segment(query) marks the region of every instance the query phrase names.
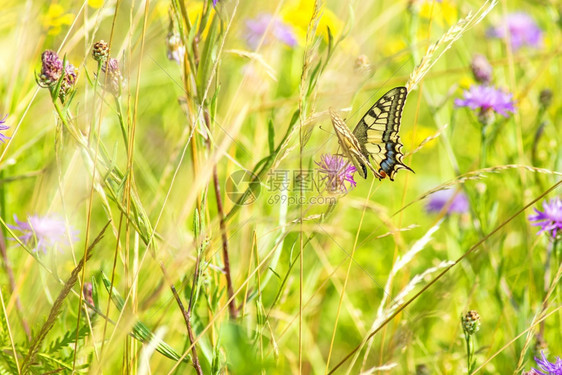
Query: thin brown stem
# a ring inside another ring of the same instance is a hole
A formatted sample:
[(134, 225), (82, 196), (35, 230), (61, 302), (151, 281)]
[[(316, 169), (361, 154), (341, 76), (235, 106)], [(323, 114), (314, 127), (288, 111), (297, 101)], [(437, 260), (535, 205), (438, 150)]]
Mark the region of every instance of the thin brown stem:
[[(225, 217), (218, 176), (218, 171), (216, 165), (213, 166), (213, 181), (219, 221), (221, 236), (224, 267), (223, 270), (225, 275), (227, 286), (227, 294), (229, 301), (229, 311), (231, 319), (236, 319), (238, 314), (235, 301), (231, 275), (228, 246), (228, 241)], [(204, 115), (205, 123), (209, 134), (211, 131), (210, 127), (211, 123), (208, 111), (204, 110)], [(211, 144), (210, 146), (209, 137), (207, 137), (207, 147), (210, 151)]]
[[(190, 299), (190, 304), (188, 310), (186, 310), (181, 301), (181, 299), (174, 286), (170, 285), (171, 290), (184, 318), (186, 325), (190, 342), (192, 346), (192, 359), (193, 365), (198, 375), (203, 375), (202, 369), (200, 365), (195, 344), (194, 346), (195, 338), (191, 324), (190, 319), (192, 303), (191, 304), (192, 299)], [(198, 262), (196, 266), (192, 288), (192, 297), (198, 275)]]
[(224, 269), (227, 285), (227, 292), (229, 300), (229, 308), (230, 316), (233, 320), (237, 318), (237, 309), (235, 303), (231, 274), (228, 247), (228, 240), (226, 232), (226, 225), (218, 177), (217, 169), (214, 165), (213, 172), (214, 188), (216, 197), (217, 209), (219, 216), (222, 244)]

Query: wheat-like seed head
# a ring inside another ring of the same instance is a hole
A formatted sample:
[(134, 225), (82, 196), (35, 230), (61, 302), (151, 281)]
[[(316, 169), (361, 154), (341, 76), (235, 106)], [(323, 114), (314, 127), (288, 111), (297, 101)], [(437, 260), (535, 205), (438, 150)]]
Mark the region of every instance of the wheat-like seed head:
[[(436, 42), (429, 47), (420, 63), (411, 74), (408, 83), (405, 85), (409, 93), (418, 85), (429, 70), (443, 55), (452, 45), (456, 41), (469, 29), (480, 22), (494, 7), (497, 3), (497, 0), (492, 0), (490, 1), (486, 1), (475, 14), (470, 13), (464, 18), (460, 20), (454, 25)], [(439, 51), (441, 52), (434, 58), (434, 55)]]

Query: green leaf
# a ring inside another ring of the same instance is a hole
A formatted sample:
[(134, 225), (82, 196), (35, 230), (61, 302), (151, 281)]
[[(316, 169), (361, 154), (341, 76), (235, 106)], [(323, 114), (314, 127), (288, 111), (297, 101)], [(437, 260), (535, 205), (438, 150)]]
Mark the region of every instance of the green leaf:
[(207, 87), (208, 78), (216, 60), (216, 51), (218, 47), (218, 35), (220, 22), (217, 17), (214, 17), (209, 28), (202, 52), (200, 56), (197, 74), (197, 91), (200, 101), (202, 101), (204, 93)]

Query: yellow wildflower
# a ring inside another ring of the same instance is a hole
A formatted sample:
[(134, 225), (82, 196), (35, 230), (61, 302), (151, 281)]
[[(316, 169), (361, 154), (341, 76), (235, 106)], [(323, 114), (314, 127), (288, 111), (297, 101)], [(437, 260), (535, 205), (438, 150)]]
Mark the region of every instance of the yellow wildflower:
[(471, 78), (467, 76), (463, 76), (459, 81), (459, 87), (464, 90), (468, 89), (474, 84), (474, 80)]
[[(410, 145), (410, 150), (417, 148), (423, 141), (430, 137), (435, 136), (436, 130), (420, 124), (418, 124), (415, 130), (415, 135), (413, 129), (406, 133), (404, 137), (406, 144)], [(426, 143), (421, 150), (425, 150), (433, 148), (436, 144), (436, 138)]]
[(98, 9), (103, 5), (104, 1), (105, 0), (88, 0), (88, 4), (91, 8)]
[(452, 25), (457, 22), (458, 18), (458, 12), (456, 7), (451, 1), (447, 0), (442, 0), (440, 3), (435, 0), (425, 0), (421, 5), (419, 13), (420, 17), (428, 19), (432, 18), (432, 21), (437, 23), (440, 27), (448, 27)]
[(42, 18), (42, 25), (47, 29), (49, 35), (56, 35), (60, 33), (63, 25), (71, 25), (74, 19), (74, 14), (70, 13), (65, 13), (64, 9), (62, 5), (55, 3), (51, 3), (46, 13)]
[[(304, 44), (306, 34), (314, 9), (315, 0), (292, 0), (285, 6), (281, 12), (281, 17), (283, 21), (292, 26), (299, 44)], [(328, 40), (327, 28), (329, 27), (332, 35), (336, 37), (342, 32), (343, 26), (343, 22), (330, 10), (324, 7), (320, 11), (321, 17), (318, 24), (317, 33), (323, 36), (326, 41)]]

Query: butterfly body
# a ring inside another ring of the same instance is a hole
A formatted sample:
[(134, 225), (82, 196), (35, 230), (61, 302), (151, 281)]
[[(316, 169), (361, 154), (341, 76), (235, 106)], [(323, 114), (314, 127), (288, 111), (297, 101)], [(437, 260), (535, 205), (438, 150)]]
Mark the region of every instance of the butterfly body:
[(413, 170), (402, 162), (403, 154), (401, 150), (403, 146), (400, 141), (399, 132), (401, 116), (408, 90), (404, 87), (396, 87), (385, 94), (369, 109), (351, 133), (343, 120), (336, 112), (330, 110), (332, 122), (345, 156), (352, 162), (361, 176), (367, 178), (367, 167), (372, 170), (376, 177), (380, 180), (388, 176), (393, 181), (395, 173), (400, 169), (407, 169), (413, 172)]

